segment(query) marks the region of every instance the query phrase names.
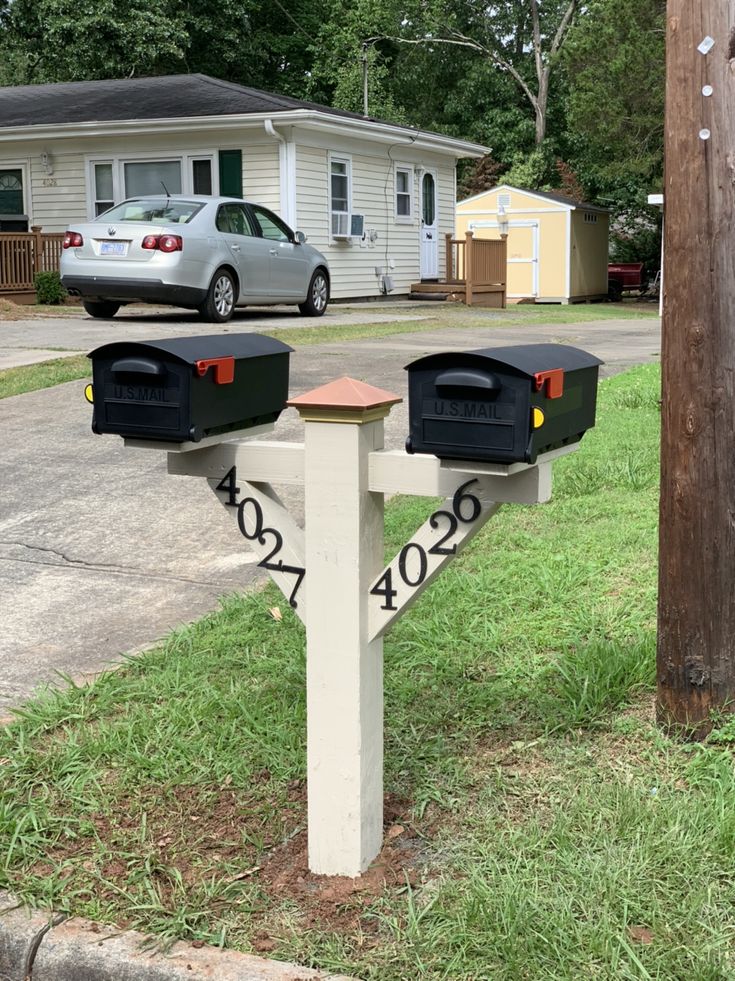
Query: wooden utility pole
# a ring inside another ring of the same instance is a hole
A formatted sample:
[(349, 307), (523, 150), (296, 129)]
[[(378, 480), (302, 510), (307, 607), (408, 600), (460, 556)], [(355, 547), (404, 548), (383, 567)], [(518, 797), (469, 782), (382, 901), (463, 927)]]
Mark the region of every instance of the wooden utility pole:
[(712, 712), (735, 707), (735, 138), (735, 0), (667, 0), (667, 44), (664, 297), (662, 354), (663, 376), (658, 643), (658, 719), (667, 726), (690, 728), (696, 735), (707, 733)]

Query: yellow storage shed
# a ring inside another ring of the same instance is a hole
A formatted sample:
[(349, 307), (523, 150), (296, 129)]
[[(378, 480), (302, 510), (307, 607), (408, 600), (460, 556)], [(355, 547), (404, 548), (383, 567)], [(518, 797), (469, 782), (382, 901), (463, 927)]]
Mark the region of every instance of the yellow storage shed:
[(559, 194), (526, 190), (506, 185), (501, 185), (459, 202), (456, 209), (456, 237), (461, 240), (469, 230), (477, 238), (499, 238), (501, 228), (507, 221), (507, 298), (509, 302), (532, 300), (538, 303), (573, 303), (605, 298), (607, 294), (609, 212), (604, 208), (576, 201)]

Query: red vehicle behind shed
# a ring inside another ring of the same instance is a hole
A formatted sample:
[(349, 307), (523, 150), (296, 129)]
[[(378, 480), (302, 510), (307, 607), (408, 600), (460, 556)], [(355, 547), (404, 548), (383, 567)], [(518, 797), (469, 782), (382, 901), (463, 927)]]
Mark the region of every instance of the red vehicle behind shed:
[(633, 263), (622, 263), (608, 264), (608, 297), (612, 300), (620, 300), (624, 291), (644, 291), (647, 287), (647, 280), (644, 270), (644, 263), (640, 262)]

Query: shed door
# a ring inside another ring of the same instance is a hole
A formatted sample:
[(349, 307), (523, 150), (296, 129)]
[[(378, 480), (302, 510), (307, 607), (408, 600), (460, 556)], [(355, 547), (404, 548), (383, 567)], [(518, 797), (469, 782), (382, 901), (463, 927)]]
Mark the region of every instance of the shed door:
[[(537, 220), (510, 220), (507, 247), (507, 298), (533, 298), (538, 296), (539, 280), (539, 224)], [(470, 221), (468, 228), (474, 232), (475, 237), (482, 238), (496, 239), (500, 238), (497, 221)]]
[(536, 297), (538, 293), (538, 273), (539, 227), (538, 222), (511, 222), (509, 224), (508, 247), (508, 274), (507, 297), (512, 298)]

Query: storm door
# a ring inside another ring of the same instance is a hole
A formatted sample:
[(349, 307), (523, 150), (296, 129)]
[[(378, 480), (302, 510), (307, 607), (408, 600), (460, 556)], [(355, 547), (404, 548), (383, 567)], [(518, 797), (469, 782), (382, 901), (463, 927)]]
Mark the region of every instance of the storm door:
[(421, 207), (420, 276), (421, 280), (436, 280), (438, 276), (438, 237), (436, 175), (429, 171), (424, 171), (421, 180)]

